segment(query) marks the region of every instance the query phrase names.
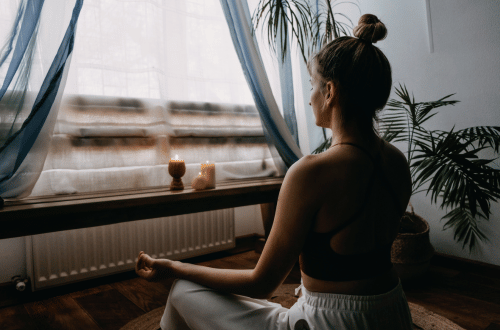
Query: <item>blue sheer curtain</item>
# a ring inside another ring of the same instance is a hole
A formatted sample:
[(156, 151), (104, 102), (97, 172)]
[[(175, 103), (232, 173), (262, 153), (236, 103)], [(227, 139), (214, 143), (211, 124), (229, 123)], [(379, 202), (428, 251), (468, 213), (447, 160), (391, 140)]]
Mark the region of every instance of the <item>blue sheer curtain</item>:
[[(284, 42), (286, 42), (288, 51), (283, 55), (281, 47), (277, 47), (278, 52), (277, 56), (279, 60), (278, 66), (281, 90), (282, 104), (284, 119), (297, 145), (300, 146), (299, 141), (299, 134), (297, 124), (297, 119), (295, 111), (294, 89), (292, 68), (291, 49), (289, 39)], [(281, 29), (277, 41), (277, 45), (281, 45), (282, 39), (284, 36)]]
[(281, 114), (272, 92), (256, 40), (252, 32), (252, 23), (247, 1), (220, 0), (229, 28), (234, 45), (242, 66), (245, 77), (254, 97), (255, 104), (259, 112), (264, 132), (272, 154), (278, 153), (281, 159), (274, 158), (276, 165), (283, 173), (299, 159), (303, 156), (298, 144), (297, 126), (293, 104), (293, 87), (288, 89), (291, 82), (291, 61), (285, 61), (280, 69), (280, 81), (289, 82), (282, 85), (283, 111), (286, 122)]
[[(84, 0), (69, 1), (65, 0), (22, 0), (19, 5), (10, 35), (0, 55), (0, 72), (4, 73), (0, 95), (0, 196), (4, 198), (20, 198), (29, 194), (39, 176), (44, 164), (51, 132), (54, 126), (74, 43), (76, 24)], [(63, 22), (66, 18), (65, 11), (72, 8), (69, 24)], [(65, 24), (67, 27), (63, 35)], [(0, 8), (7, 5), (3, 3)]]

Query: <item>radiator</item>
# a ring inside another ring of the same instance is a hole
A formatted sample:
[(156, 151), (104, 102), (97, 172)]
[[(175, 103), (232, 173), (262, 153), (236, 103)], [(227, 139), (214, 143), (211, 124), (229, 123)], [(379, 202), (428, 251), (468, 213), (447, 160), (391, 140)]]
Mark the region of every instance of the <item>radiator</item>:
[(38, 290), (134, 269), (138, 254), (141, 250), (156, 258), (166, 258), (174, 260), (178, 260), (227, 249), (235, 247), (234, 234), (234, 208), (226, 209), (123, 223), (90, 228), (73, 230), (30, 236), (26, 238), (27, 262), (28, 275), (32, 280), (32, 290)]

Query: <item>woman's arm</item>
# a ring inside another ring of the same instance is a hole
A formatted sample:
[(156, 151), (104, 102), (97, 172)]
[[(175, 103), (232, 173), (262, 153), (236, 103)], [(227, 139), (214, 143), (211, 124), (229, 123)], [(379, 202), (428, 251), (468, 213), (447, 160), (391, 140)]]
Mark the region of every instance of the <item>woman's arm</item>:
[(219, 269), (173, 261), (166, 259), (153, 259), (141, 252), (136, 267), (136, 272), (142, 277), (148, 280), (156, 280), (168, 277), (184, 279), (218, 290), (258, 298), (268, 298), (284, 280), (295, 264), (301, 251), (308, 232), (320, 207), (322, 192), (316, 189), (319, 173), (314, 161), (314, 156), (305, 156), (290, 167), (285, 177), (280, 191), (273, 225), (261, 256), (255, 268), (250, 270)]
[(263, 293), (259, 292), (259, 283), (253, 278), (254, 274), (252, 269), (221, 269), (179, 262), (173, 267), (175, 278), (185, 279), (218, 290), (247, 296), (251, 296), (255, 298), (261, 298)]
[(239, 270), (231, 269), (221, 269), (213, 268), (164, 259), (154, 259), (145, 254), (141, 251), (136, 267), (137, 273), (146, 280), (155, 281), (170, 278), (177, 278), (184, 279), (198, 283), (218, 290), (249, 296), (255, 296), (254, 287), (257, 283), (252, 277), (253, 273), (252, 269)]

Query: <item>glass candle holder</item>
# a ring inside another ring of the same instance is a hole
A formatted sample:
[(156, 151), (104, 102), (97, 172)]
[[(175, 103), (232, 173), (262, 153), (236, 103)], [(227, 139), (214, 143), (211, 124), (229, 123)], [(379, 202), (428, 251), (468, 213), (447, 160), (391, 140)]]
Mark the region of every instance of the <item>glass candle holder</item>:
[(209, 161), (206, 162), (208, 163), (201, 164), (201, 173), (207, 178), (208, 182), (207, 188), (209, 189), (211, 188), (215, 188), (215, 164), (209, 164)]
[(183, 190), (184, 186), (181, 178), (185, 174), (186, 170), (185, 164), (184, 160), (180, 160), (178, 159), (178, 155), (176, 155), (175, 159), (170, 159), (168, 166), (168, 169), (169, 173), (173, 178), (170, 185), (170, 190)]

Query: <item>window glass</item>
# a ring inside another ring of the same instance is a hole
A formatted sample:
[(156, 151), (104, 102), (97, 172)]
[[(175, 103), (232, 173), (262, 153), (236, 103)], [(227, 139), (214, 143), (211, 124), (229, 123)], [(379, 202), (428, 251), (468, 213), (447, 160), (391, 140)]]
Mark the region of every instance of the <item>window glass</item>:
[(78, 23), (76, 42), (65, 92), (71, 94), (98, 95), (141, 98), (154, 98), (221, 103), (253, 104), (253, 98), (247, 85), (236, 53), (234, 49), (226, 21), (219, 0), (161, 1), (130, 1), (102, 0), (100, 1), (85, 1)]

